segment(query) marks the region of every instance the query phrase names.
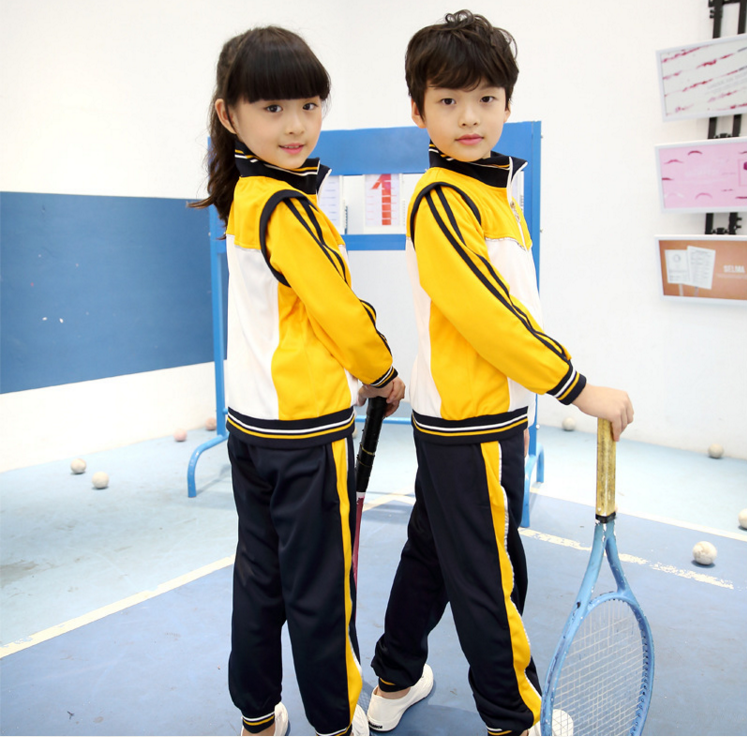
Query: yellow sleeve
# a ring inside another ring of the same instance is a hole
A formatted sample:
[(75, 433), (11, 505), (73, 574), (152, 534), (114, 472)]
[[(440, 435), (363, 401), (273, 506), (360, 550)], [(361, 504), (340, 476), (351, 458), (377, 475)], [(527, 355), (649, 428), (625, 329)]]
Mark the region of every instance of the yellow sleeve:
[(386, 339), (376, 328), (376, 313), (372, 306), (358, 298), (351, 288), (347, 262), (336, 248), (324, 243), (324, 229), (318, 212), (308, 199), (294, 198), (283, 200), (275, 209), (268, 222), (266, 240), (271, 266), (282, 276), (304, 305), (316, 336), (343, 367), (365, 384), (382, 386), (398, 375), (392, 364), (392, 356)]
[(441, 186), (429, 191), (421, 201), (415, 215), (413, 242), (416, 254), (421, 285), (434, 304), (477, 353), (507, 376), (535, 393), (548, 393), (565, 402), (571, 401), (582, 389), (585, 381), (572, 367), (569, 354), (563, 346), (545, 334), (520, 303), (512, 297), (508, 284), (490, 260), (483, 231), (475, 213), (462, 195), (449, 186)]

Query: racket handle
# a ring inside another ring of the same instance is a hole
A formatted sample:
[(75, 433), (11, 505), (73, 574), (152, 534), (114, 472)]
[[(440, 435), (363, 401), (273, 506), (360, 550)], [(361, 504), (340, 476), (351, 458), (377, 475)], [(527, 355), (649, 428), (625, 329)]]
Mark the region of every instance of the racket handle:
[(356, 527), (352, 555), (352, 563), (354, 578), (357, 585), (357, 575), (358, 565), (359, 547), (361, 527), (363, 507), (364, 505), (365, 494), (361, 493), (357, 493), (356, 506)]
[(387, 406), (385, 398), (381, 397), (375, 397), (368, 400), (367, 411), (360, 446), (355, 465), (356, 499), (356, 527), (352, 555), (352, 564), (355, 582), (357, 586), (358, 555), (362, 515), (365, 496), (371, 473), (383, 421)]
[(368, 400), (368, 406), (359, 451), (357, 456), (355, 473), (356, 479), (356, 491), (363, 494), (367, 489), (384, 417), (387, 407), (385, 397), (374, 397)]
[(599, 521), (605, 522), (614, 517), (615, 513), (615, 475), (616, 445), (613, 439), (611, 425), (609, 421), (599, 418), (598, 422), (597, 437), (597, 483), (596, 516)]

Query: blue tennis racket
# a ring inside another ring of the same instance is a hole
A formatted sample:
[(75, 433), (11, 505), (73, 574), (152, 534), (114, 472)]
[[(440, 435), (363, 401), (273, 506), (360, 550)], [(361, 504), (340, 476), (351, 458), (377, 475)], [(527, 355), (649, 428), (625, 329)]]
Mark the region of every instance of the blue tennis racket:
[[(615, 517), (615, 447), (609, 422), (599, 419), (597, 436), (597, 483), (596, 522), (590, 558), (577, 598), (551, 662), (545, 683), (540, 722), (542, 735), (641, 735), (651, 701), (654, 667), (654, 647), (649, 624), (624, 575), (618, 553), (614, 529)], [(618, 589), (592, 598), (605, 555)]]

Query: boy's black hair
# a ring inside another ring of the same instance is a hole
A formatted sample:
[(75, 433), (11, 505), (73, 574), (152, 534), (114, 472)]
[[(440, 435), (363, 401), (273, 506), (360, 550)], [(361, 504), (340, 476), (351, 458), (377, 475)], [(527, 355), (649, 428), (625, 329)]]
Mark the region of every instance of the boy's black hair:
[(405, 61), (406, 81), (410, 95), (422, 116), (425, 92), (428, 87), (441, 87), (455, 89), (473, 89), (484, 80), (490, 84), (505, 89), (506, 103), (510, 101), (519, 72), (516, 60), (516, 41), (510, 33), (500, 28), (493, 27), (486, 18), (466, 10), (461, 10), (455, 13), (446, 15), (443, 22), (423, 28), (413, 36), (408, 44)]
[(297, 34), (277, 26), (270, 26), (252, 29), (232, 38), (225, 43), (218, 59), (215, 91), (211, 102), (209, 128), (211, 140), (209, 160), (208, 198), (190, 205), (197, 208), (215, 205), (222, 220), (227, 223), (235, 186), (240, 176), (235, 165), (235, 136), (223, 126), (215, 109), (215, 101), (222, 98), (229, 109), (244, 101), (251, 103), (262, 100), (299, 99), (318, 97), (325, 102), (330, 94), (331, 83), (327, 71), (304, 40)]

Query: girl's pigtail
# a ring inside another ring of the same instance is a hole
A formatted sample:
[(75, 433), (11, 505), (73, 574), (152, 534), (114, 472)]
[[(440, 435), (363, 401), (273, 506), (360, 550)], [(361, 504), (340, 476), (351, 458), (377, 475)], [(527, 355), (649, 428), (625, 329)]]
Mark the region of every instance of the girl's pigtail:
[(215, 108), (216, 99), (225, 99), (230, 74), (238, 49), (246, 34), (231, 38), (224, 46), (218, 60), (216, 89), (212, 100), (209, 120), (210, 148), (208, 155), (208, 198), (189, 204), (195, 208), (205, 208), (214, 204), (222, 221), (227, 223), (233, 198), (235, 186), (239, 178), (239, 173), (235, 163), (235, 136), (222, 125)]

